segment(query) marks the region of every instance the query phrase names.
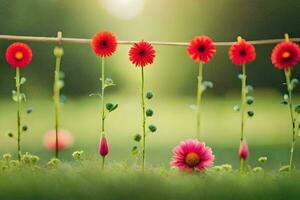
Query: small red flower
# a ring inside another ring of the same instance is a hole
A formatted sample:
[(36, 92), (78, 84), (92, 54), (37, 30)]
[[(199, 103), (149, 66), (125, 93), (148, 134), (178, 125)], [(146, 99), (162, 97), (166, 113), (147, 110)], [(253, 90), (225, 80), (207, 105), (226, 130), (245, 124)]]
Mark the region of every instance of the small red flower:
[(106, 138), (103, 134), (100, 139), (99, 146), (99, 154), (103, 157), (107, 156), (109, 152), (109, 148), (107, 139)]
[(243, 39), (239, 39), (239, 41), (234, 43), (230, 48), (229, 53), (230, 58), (234, 64), (238, 65), (242, 65), (252, 61), (255, 60), (256, 56), (255, 48), (252, 44), (248, 42)]
[(154, 48), (151, 44), (143, 40), (139, 42), (134, 44), (131, 48), (129, 52), (129, 58), (132, 63), (138, 67), (143, 67), (149, 64), (152, 64), (154, 60), (155, 56), (155, 52)]
[(204, 63), (210, 60), (213, 56), (216, 51), (216, 49), (213, 43), (212, 39), (207, 36), (200, 36), (196, 37), (192, 40), (190, 42), (187, 48), (187, 50), (192, 60), (193, 59), (195, 61), (200, 61)]
[(293, 67), (299, 62), (300, 58), (300, 50), (299, 46), (295, 43), (291, 42), (282, 42), (278, 44), (273, 48), (271, 57), (272, 63), (276, 68), (281, 69), (291, 68)]
[(7, 48), (6, 53), (6, 59), (7, 63), (11, 65), (11, 67), (16, 68), (21, 68), (25, 67), (31, 62), (32, 58), (32, 51), (30, 47), (27, 44), (19, 42), (17, 42), (12, 44)]
[(117, 46), (117, 42), (116, 38), (113, 33), (107, 32), (97, 32), (92, 39), (91, 44), (91, 46), (94, 52), (98, 55), (102, 57), (107, 57), (112, 55), (116, 50)]

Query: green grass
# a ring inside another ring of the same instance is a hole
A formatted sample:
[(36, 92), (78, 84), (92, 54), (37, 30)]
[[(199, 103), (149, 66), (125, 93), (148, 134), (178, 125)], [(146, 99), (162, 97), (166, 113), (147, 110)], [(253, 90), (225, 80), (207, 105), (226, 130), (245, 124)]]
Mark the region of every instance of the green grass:
[(40, 199), (51, 200), (62, 199), (66, 200), (87, 199), (91, 200), (96, 199), (118, 200), (119, 199), (127, 200), (136, 199), (168, 199), (172, 200), (181, 199), (208, 199), (212, 200), (216, 199), (231, 200), (251, 199), (260, 200), (298, 200), (300, 193), (299, 189), (300, 181), (300, 171), (294, 171), (293, 173), (283, 172), (260, 172), (256, 173), (252, 172), (240, 176), (239, 171), (224, 170), (218, 171), (210, 170), (205, 173), (201, 173), (189, 174), (163, 168), (149, 168), (143, 173), (132, 166), (122, 162), (111, 164), (103, 171), (99, 170), (100, 162), (84, 160), (58, 164), (54, 167), (47, 166), (39, 167), (27, 164), (23, 164), (21, 168), (17, 167), (11, 167), (0, 171), (0, 199), (10, 200), (13, 199)]
[[(24, 107), (33, 107), (35, 111), (31, 115), (24, 114), (24, 123), (29, 126), (29, 131), (22, 136), (23, 153), (27, 151), (40, 157), (39, 167), (26, 165), (21, 168), (11, 167), (0, 171), (0, 199), (62, 199), (66, 200), (87, 199), (194, 199), (253, 199), (274, 200), (299, 199), (300, 193), (299, 189), (300, 172), (296, 170), (291, 174), (278, 172), (279, 167), (288, 163), (291, 134), (291, 126), (287, 107), (280, 104), (281, 96), (277, 93), (266, 91), (255, 91), (254, 118), (247, 121), (245, 134), (250, 148), (250, 155), (247, 164), (253, 168), (259, 166), (264, 168), (265, 172), (256, 173), (252, 172), (241, 176), (238, 172), (238, 162), (237, 153), (239, 141), (240, 114), (233, 112), (232, 106), (239, 103), (239, 93), (229, 94), (222, 97), (205, 96), (202, 123), (202, 139), (212, 148), (216, 157), (215, 165), (230, 163), (233, 167), (233, 171), (227, 172), (216, 172), (212, 169), (203, 174), (185, 174), (169, 168), (169, 164), (172, 153), (172, 148), (182, 140), (194, 137), (195, 125), (195, 112), (188, 107), (196, 101), (191, 97), (166, 97), (157, 95), (148, 105), (155, 110), (154, 116), (148, 121), (157, 125), (158, 131), (147, 138), (147, 169), (145, 173), (141, 173), (137, 168), (137, 161), (130, 153), (132, 146), (136, 144), (133, 140), (134, 134), (140, 133), (141, 115), (139, 98), (138, 93), (133, 95), (108, 96), (109, 100), (120, 105), (117, 111), (111, 114), (107, 122), (107, 135), (109, 139), (110, 153), (107, 159), (107, 167), (104, 172), (100, 170), (100, 158), (97, 154), (100, 131), (100, 100), (94, 97), (86, 98), (69, 98), (68, 102), (62, 106), (61, 125), (73, 133), (75, 143), (73, 147), (61, 152), (61, 163), (56, 167), (48, 167), (47, 162), (54, 156), (53, 152), (49, 152), (42, 146), (43, 134), (54, 125), (53, 105), (51, 98), (40, 99), (38, 94), (29, 94), (28, 101)], [(6, 136), (7, 132), (16, 130), (15, 113), (15, 103), (3, 98), (0, 101), (0, 153), (11, 152), (16, 160), (16, 142)], [(81, 162), (74, 161), (71, 154), (76, 150), (84, 150), (85, 160)], [(299, 169), (300, 163), (300, 147), (297, 143), (295, 154), (295, 164)], [(268, 161), (263, 165), (256, 160), (261, 156), (268, 156)], [(295, 102), (300, 99), (296, 97)]]

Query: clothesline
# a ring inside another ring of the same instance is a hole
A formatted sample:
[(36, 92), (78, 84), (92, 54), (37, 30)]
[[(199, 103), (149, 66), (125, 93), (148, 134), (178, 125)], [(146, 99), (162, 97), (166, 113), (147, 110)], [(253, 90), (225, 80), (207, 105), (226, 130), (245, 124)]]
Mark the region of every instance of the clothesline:
[[(91, 40), (92, 39), (82, 38), (78, 38), (58, 37), (41, 37), (29, 36), (9, 35), (0, 35), (0, 40), (14, 40), (40, 42), (51, 42), (60, 43), (58, 42), (65, 43), (72, 43), (85, 44), (89, 44)], [(254, 45), (271, 44), (275, 44), (280, 42), (284, 40), (284, 38), (279, 38), (281, 39), (267, 39), (259, 40), (247, 41)], [(149, 41), (150, 43), (154, 45), (175, 46), (187, 46), (189, 42), (171, 42), (153, 41)], [(117, 43), (121, 45), (130, 45), (139, 41), (132, 41), (118, 40)], [(232, 42), (215, 42), (213, 43), (217, 46), (230, 46), (234, 43)], [(290, 41), (299, 42), (300, 42), (300, 38), (290, 38)]]

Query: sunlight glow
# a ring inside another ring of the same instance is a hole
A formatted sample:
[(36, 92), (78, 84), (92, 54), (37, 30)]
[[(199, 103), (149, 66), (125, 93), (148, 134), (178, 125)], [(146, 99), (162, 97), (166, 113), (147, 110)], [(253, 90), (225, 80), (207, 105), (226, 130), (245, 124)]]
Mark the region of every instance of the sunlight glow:
[(99, 3), (107, 10), (109, 14), (119, 19), (126, 20), (130, 20), (134, 18), (140, 14), (144, 7), (145, 2), (143, 1), (145, 0), (99, 0)]

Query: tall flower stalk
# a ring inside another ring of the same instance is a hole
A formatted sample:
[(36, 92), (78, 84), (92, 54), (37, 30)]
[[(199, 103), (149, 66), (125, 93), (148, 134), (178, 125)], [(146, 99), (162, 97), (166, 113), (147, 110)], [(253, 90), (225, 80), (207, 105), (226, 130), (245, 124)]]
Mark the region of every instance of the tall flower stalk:
[(285, 80), (286, 78), (286, 83), (288, 94), (288, 102), (287, 100), (289, 107), (290, 115), (291, 119), (292, 131), (292, 139), (291, 144), (290, 155), (289, 164), (290, 170), (292, 170), (293, 162), (294, 149), (296, 138), (296, 119), (294, 116), (294, 107), (292, 99), (292, 94), (293, 86), (291, 82), (291, 75), (292, 77), (291, 69), (289, 68), (285, 69), (284, 68)]
[(60, 71), (61, 59), (63, 55), (64, 51), (62, 47), (60, 46), (56, 46), (53, 52), (56, 59), (55, 63), (54, 80), (53, 93), (54, 107), (55, 127), (55, 158), (58, 158), (59, 156), (59, 135), (58, 137), (59, 131), (59, 126), (60, 106), (60, 91), (63, 86), (63, 82), (64, 81), (60, 80)]
[[(242, 74), (239, 75), (239, 79), (241, 79), (241, 99), (240, 106), (235, 106), (234, 110), (239, 111), (241, 111), (240, 137), (240, 148), (246, 145), (244, 133), (246, 117), (246, 114), (247, 104), (249, 105), (253, 104), (254, 98), (251, 96), (247, 96), (247, 92), (248, 94), (252, 89), (253, 91), (253, 87), (247, 84), (246, 62), (247, 63), (253, 61), (256, 57), (255, 49), (253, 45), (248, 42), (247, 42), (239, 36), (234, 44), (230, 47), (229, 54), (230, 58), (234, 64), (238, 65), (242, 67)], [(240, 172), (242, 173), (244, 170), (246, 157), (240, 156)], [(249, 117), (253, 117), (254, 113), (253, 111), (248, 111), (247, 113)]]
[(200, 140), (201, 124), (201, 112), (202, 96), (203, 90), (202, 90), (203, 68), (203, 64), (200, 60), (199, 65), (198, 79), (197, 96), (197, 112), (196, 129), (196, 137), (199, 141)]
[(199, 62), (198, 77), (197, 76), (198, 81), (197, 88), (197, 103), (196, 107), (192, 107), (196, 109), (196, 139), (200, 140), (201, 130), (201, 126), (202, 98), (203, 92), (209, 87), (213, 87), (212, 83), (207, 81), (203, 81), (203, 65), (210, 60), (211, 60), (216, 51), (216, 49), (211, 38), (210, 38), (206, 36), (198, 36), (191, 40), (187, 48), (188, 53), (192, 60)]
[(144, 80), (144, 70), (142, 66), (141, 69), (141, 99), (142, 117), (142, 169), (143, 171), (145, 167), (145, 163), (146, 147), (146, 118), (145, 107), (144, 90), (145, 81)]
[(17, 144), (18, 158), (20, 161), (21, 157), (21, 124), (21, 100), (22, 102), (21, 95), (21, 86), (20, 73), (20, 69), (18, 66), (16, 69), (16, 78), (15, 76), (16, 82), (16, 86), (17, 108)]
[(104, 171), (105, 165), (105, 163), (106, 159), (105, 159), (109, 152), (108, 142), (106, 136), (105, 124), (105, 120), (110, 112), (114, 111), (118, 106), (118, 104), (106, 103), (105, 105), (105, 89), (108, 87), (113, 86), (115, 85), (112, 79), (106, 77), (105, 74), (105, 57), (108, 57), (112, 55), (116, 50), (117, 45), (117, 41), (115, 37), (112, 33), (108, 32), (99, 32), (95, 34), (96, 35), (92, 38), (91, 45), (92, 49), (101, 59), (101, 76), (100, 80), (101, 88), (101, 93), (99, 94), (94, 94), (101, 97), (101, 128), (99, 146), (99, 153), (102, 158), (102, 162), (101, 167)]
[[(143, 40), (139, 42), (134, 44), (131, 48), (129, 52), (129, 58), (132, 63), (137, 67), (141, 67), (141, 96), (142, 124), (142, 135), (138, 134), (134, 137), (135, 141), (140, 142), (142, 139), (141, 150), (139, 151), (137, 146), (134, 146), (132, 151), (135, 155), (137, 151), (141, 153), (142, 160), (141, 165), (142, 172), (145, 168), (146, 152), (146, 138), (147, 134), (146, 129), (146, 117), (150, 117), (154, 114), (152, 109), (147, 109), (146, 111), (145, 99), (145, 95), (147, 99), (151, 99), (154, 95), (150, 92), (145, 93), (145, 84), (144, 67), (149, 64), (152, 64), (154, 60), (155, 55), (155, 51), (153, 47), (150, 43), (147, 42)], [(148, 127), (150, 132), (155, 132), (156, 130), (156, 126), (152, 124), (151, 123)]]
[(284, 71), (285, 78), (286, 82), (286, 86), (288, 94), (284, 95), (284, 104), (288, 104), (290, 114), (292, 130), (292, 137), (289, 163), (288, 168), (290, 172), (294, 167), (293, 158), (294, 154), (294, 150), (296, 139), (297, 126), (296, 125), (297, 122), (295, 116), (295, 112), (300, 113), (300, 105), (294, 106), (292, 99), (292, 92), (296, 85), (299, 81), (296, 79), (292, 79), (292, 70), (295, 65), (299, 62), (300, 58), (300, 47), (296, 43), (290, 42), (288, 34), (285, 34), (285, 41), (278, 44), (273, 48), (271, 59), (273, 64), (276, 68)]
[[(32, 57), (32, 53), (31, 49), (28, 45), (24, 43), (17, 42), (12, 44), (7, 48), (6, 53), (6, 60), (10, 66), (16, 70), (15, 83), (16, 91), (12, 91), (13, 95), (12, 97), (15, 102), (16, 102), (17, 118), (17, 146), (18, 158), (20, 161), (22, 156), (21, 145), (21, 137), (22, 131), (26, 131), (27, 130), (27, 126), (22, 126), (21, 114), (22, 108), (22, 101), (26, 100), (25, 94), (21, 92), (21, 87), (26, 81), (25, 77), (21, 77), (20, 67), (21, 68), (26, 67), (31, 61)], [(9, 137), (13, 137), (12, 133)]]

